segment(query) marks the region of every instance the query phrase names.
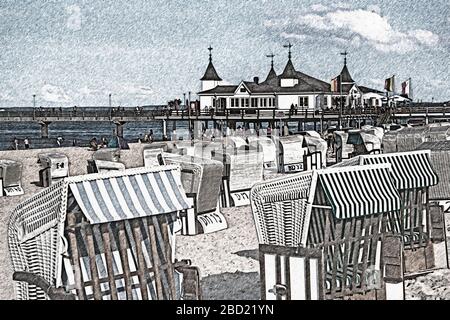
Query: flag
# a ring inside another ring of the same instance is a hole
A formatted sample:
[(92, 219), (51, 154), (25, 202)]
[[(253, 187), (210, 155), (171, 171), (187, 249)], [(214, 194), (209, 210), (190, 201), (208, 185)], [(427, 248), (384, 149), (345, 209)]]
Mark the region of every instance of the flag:
[(396, 76), (392, 76), (392, 77), (385, 79), (385, 90), (390, 92), (394, 92), (395, 88), (394, 83), (394, 77)]
[(339, 86), (339, 82), (338, 80), (339, 76), (331, 80), (331, 90), (332, 92), (336, 92), (339, 91), (338, 86)]
[(401, 83), (402, 91), (402, 95), (407, 96), (409, 99), (411, 96), (411, 79), (409, 79)]

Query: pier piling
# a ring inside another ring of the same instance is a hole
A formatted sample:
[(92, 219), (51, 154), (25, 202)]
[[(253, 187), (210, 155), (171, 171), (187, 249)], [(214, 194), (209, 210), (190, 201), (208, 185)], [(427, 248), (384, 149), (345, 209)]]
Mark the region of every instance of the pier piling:
[(41, 138), (49, 138), (49, 124), (52, 122), (43, 121), (41, 122), (39, 122), (39, 123), (41, 127)]

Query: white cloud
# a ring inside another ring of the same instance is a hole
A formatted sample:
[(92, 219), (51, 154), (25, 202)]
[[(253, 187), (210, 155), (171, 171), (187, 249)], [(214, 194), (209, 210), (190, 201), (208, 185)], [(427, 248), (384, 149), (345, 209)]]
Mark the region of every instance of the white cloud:
[(41, 91), (41, 95), (43, 100), (48, 102), (61, 103), (66, 103), (72, 101), (72, 99), (67, 95), (63, 89), (53, 85), (47, 84), (42, 87)]
[(126, 86), (123, 88), (125, 93), (128, 94), (135, 95), (138, 97), (142, 98), (146, 98), (154, 95), (155, 94), (154, 90), (150, 87), (146, 86), (135, 86), (129, 85), (131, 86)]
[[(403, 32), (399, 30), (395, 30), (386, 17), (381, 16), (377, 11), (379, 8), (372, 8), (372, 11), (360, 9), (354, 10), (339, 10), (322, 13), (312, 13), (297, 17), (288, 24), (297, 30), (300, 26), (301, 32), (289, 32), (290, 37), (294, 39), (294, 34), (297, 33), (301, 36), (305, 31), (312, 32), (316, 38), (322, 32), (324, 37), (341, 38), (345, 41), (349, 41), (351, 45), (360, 46), (363, 42), (375, 47), (378, 51), (404, 53), (413, 51), (422, 46), (431, 47), (436, 46), (439, 42), (439, 36), (430, 31), (419, 29)], [(287, 25), (287, 20), (282, 21), (278, 20), (272, 20), (266, 25), (270, 27), (283, 27)]]
[(349, 9), (353, 6), (350, 3), (346, 2), (338, 2), (331, 5), (335, 8), (342, 9)]
[(314, 4), (310, 6), (311, 11), (318, 12), (327, 11), (328, 9), (328, 7), (321, 4)]
[(289, 33), (283, 32), (279, 35), (282, 37), (286, 39), (290, 39), (305, 40), (308, 36), (303, 34)]

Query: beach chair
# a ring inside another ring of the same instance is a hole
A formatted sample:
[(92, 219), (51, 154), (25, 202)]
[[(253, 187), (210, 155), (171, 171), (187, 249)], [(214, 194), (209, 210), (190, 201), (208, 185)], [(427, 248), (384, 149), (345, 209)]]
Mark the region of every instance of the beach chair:
[(421, 144), (427, 140), (427, 136), (430, 128), (427, 126), (421, 126), (417, 127), (404, 127), (398, 130), (392, 132), (388, 132), (384, 135), (383, 140), (383, 153), (405, 152), (409, 151), (413, 151)]
[(317, 169), (325, 168), (327, 164), (327, 142), (323, 139), (320, 136), (317, 132), (313, 131), (306, 131), (304, 138), (303, 146), (308, 149), (308, 153), (303, 156), (303, 170), (306, 171), (310, 170)]
[(434, 241), (434, 248), (436, 261), (436, 266), (449, 268), (449, 249), (447, 245), (450, 236), (446, 231), (449, 225), (450, 211), (450, 172), (449, 168), (450, 158), (450, 141), (445, 140), (435, 141), (426, 142), (420, 145), (416, 150), (430, 150), (430, 161), (439, 179), (438, 183), (429, 189), (430, 211), (430, 218), (433, 224), (432, 233), (431, 237)]
[(221, 162), (224, 167), (222, 175), (222, 179), (220, 203), (221, 207), (226, 207), (243, 206), (249, 204), (249, 191), (254, 184), (263, 180), (263, 152), (253, 147), (247, 146), (243, 146), (242, 148), (236, 149), (228, 147), (228, 148), (220, 150), (215, 150), (212, 159)]
[(69, 159), (65, 154), (61, 153), (42, 153), (38, 155), (38, 162), (41, 167), (39, 174), (40, 185), (43, 187), (47, 187), (55, 183), (64, 178), (69, 176)]
[(404, 287), (401, 236), (390, 230), (389, 225), (393, 224), (400, 209), (400, 197), (390, 177), (390, 164), (368, 166), (326, 169), (309, 171), (259, 183), (251, 189), (251, 204), (259, 242), (261, 298), (269, 300), (373, 299), (404, 299)]
[(98, 150), (93, 153), (92, 160), (88, 160), (87, 173), (101, 173), (111, 171), (120, 171), (125, 170), (125, 165), (120, 162), (120, 149), (114, 148), (103, 148)]
[(349, 135), (347, 132), (341, 131), (336, 131), (334, 132), (336, 147), (336, 163), (338, 163), (346, 159), (350, 158), (354, 150), (354, 146), (351, 144), (347, 143)]
[(273, 169), (277, 170), (277, 150), (275, 145), (272, 139), (265, 137), (249, 136), (247, 139), (249, 145), (262, 150), (263, 154), (263, 163), (264, 169)]
[(181, 215), (182, 227), (182, 234), (187, 235), (193, 235), (203, 233), (209, 233), (219, 231), (227, 228), (227, 221), (220, 211), (219, 204), (219, 198), (222, 179), (223, 165), (221, 162), (202, 158), (187, 156), (181, 156), (179, 157), (165, 157), (163, 161), (167, 164), (178, 165), (181, 167), (181, 179), (186, 195), (191, 202), (193, 208), (188, 210)]
[[(394, 227), (397, 233), (402, 234), (404, 247), (405, 259), (405, 272), (409, 274), (432, 269), (436, 267), (435, 253), (440, 251), (436, 248), (441, 246), (444, 236), (442, 232), (444, 229), (442, 211), (440, 214), (434, 207), (431, 211), (430, 204), (429, 191), (431, 187), (438, 183), (438, 177), (433, 168), (430, 161), (430, 150), (420, 150), (422, 151), (401, 152), (385, 154), (369, 155), (362, 155), (347, 163), (349, 165), (366, 165), (382, 163), (388, 163), (392, 165), (392, 178), (401, 198), (402, 208), (398, 222)], [(347, 165), (344, 162), (342, 166)]]
[(181, 184), (179, 168), (172, 166), (151, 167), (66, 178), (39, 193), (17, 206), (11, 216), (8, 228), (8, 242), (14, 274), (16, 299), (27, 299), (197, 299), (201, 297), (198, 269), (190, 265), (189, 261), (176, 261), (174, 251), (177, 214), (190, 208)]
[(219, 150), (223, 149), (223, 146), (222, 141), (213, 141), (215, 142), (209, 141), (196, 141), (196, 142), (194, 146), (194, 156), (200, 158), (210, 159), (212, 158), (212, 154), (215, 150)]
[(381, 139), (377, 136), (373, 130), (348, 130), (348, 137), (347, 144), (353, 145), (353, 152), (348, 156), (353, 157), (360, 155), (369, 154), (381, 154)]
[(274, 140), (277, 145), (278, 149), (278, 167), (279, 165), (278, 173), (292, 173), (304, 171), (304, 156), (308, 154), (308, 147), (304, 143), (304, 137), (300, 135), (294, 135), (288, 136), (274, 137)]
[(24, 191), (22, 187), (21, 181), (22, 175), (22, 163), (18, 161), (4, 159), (0, 159), (0, 196), (15, 196), (24, 194)]

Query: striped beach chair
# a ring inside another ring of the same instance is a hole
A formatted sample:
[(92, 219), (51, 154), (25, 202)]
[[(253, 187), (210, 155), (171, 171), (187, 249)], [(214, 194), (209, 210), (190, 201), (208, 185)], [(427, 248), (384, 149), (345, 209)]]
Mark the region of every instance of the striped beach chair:
[(259, 242), (261, 287), (261, 298), (272, 300), (367, 299), (403, 299), (404, 293), (403, 270), (401, 236), (391, 231), (388, 227), (400, 209), (400, 198), (391, 178), (389, 164), (345, 168), (334, 168), (310, 171), (261, 183), (254, 186), (251, 192), (251, 203)]
[(385, 154), (371, 155), (363, 155), (342, 163), (341, 167), (347, 165), (366, 165), (387, 163), (392, 165), (392, 171), (391, 173), (395, 186), (399, 192), (402, 204), (402, 209), (396, 223), (392, 227), (397, 232), (403, 234), (403, 241), (405, 249), (405, 271), (408, 273), (415, 273), (435, 268), (435, 255), (434, 244), (442, 243), (444, 237), (443, 230), (444, 230), (442, 213), (430, 209), (429, 191), (431, 187), (437, 184), (439, 179), (432, 166), (430, 160), (430, 150), (420, 150), (422, 151), (401, 152)]
[(179, 168), (172, 166), (151, 167), (66, 178), (25, 201), (14, 210), (8, 226), (8, 242), (12, 261), (17, 299), (166, 299), (196, 299), (201, 297), (198, 269), (189, 265), (189, 261), (176, 261), (174, 254), (177, 215), (191, 207), (181, 184)]

